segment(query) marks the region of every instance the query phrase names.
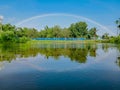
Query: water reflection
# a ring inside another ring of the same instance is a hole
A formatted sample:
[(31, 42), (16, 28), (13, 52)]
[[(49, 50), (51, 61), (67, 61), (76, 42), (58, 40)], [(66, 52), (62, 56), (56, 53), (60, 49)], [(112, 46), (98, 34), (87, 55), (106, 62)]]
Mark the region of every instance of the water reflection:
[[(75, 61), (79, 63), (86, 63), (87, 61), (87, 57), (96, 57), (97, 55), (97, 50), (100, 49), (104, 51), (104, 53), (107, 53), (109, 50), (109, 48), (117, 48), (113, 46), (115, 45), (105, 44), (64, 44), (66, 43), (62, 44), (55, 43), (51, 44), (44, 44), (40, 43), (42, 44), (28, 44), (30, 45), (22, 44), (4, 44), (0, 46), (0, 62), (6, 61), (11, 62), (12, 60), (16, 60), (17, 58), (21, 58), (36, 57), (38, 54), (43, 55), (48, 59), (52, 57), (53, 58), (56, 60), (59, 60), (60, 56), (63, 56), (69, 58), (71, 61)], [(120, 58), (119, 55), (116, 61), (116, 63), (119, 67), (120, 65)]]
[(116, 63), (120, 68), (120, 46), (118, 46), (117, 52), (117, 56)]
[(120, 90), (120, 68), (119, 70), (120, 62), (120, 57), (119, 59), (120, 51), (120, 47), (117, 46), (112, 44), (82, 44), (84, 43), (79, 44), (75, 44), (71, 43), (72, 44), (63, 43), (65, 44), (59, 43), (46, 44), (40, 43), (36, 44), (32, 43), (33, 44), (4, 44), (0, 46), (0, 90), (31, 90), (60, 90), (64, 89), (69, 90), (73, 89), (74, 90), (97, 90), (99, 87), (99, 90)]
[(3, 63), (0, 62), (0, 69), (1, 71), (4, 67)]

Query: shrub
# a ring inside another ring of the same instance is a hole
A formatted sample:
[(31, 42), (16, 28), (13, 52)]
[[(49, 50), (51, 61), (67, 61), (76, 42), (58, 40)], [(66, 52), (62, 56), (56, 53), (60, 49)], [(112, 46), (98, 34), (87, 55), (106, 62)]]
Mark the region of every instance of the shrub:
[(20, 43), (24, 43), (30, 40), (30, 39), (24, 36), (22, 37), (20, 37), (18, 41)]
[(3, 42), (10, 42), (8, 41), (13, 42), (15, 38), (15, 35), (13, 31), (4, 31), (6, 32), (1, 32), (0, 36), (0, 40)]
[(118, 37), (114, 37), (110, 38), (110, 43), (115, 43), (119, 44), (120, 42), (120, 36), (116, 36)]

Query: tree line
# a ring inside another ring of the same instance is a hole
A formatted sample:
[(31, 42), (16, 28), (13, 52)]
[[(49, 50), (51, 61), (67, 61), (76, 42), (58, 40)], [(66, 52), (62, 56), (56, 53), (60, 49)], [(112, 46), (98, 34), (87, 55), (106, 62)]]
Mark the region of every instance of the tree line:
[(50, 28), (51, 27), (46, 26), (44, 29), (39, 32), (40, 37), (39, 35), (39, 37), (46, 38), (81, 38), (79, 37), (90, 39), (93, 37), (94, 37), (98, 36), (96, 32), (97, 32), (97, 29), (94, 27), (90, 29), (88, 29), (88, 26), (86, 22), (76, 22), (78, 23), (73, 23), (67, 28), (61, 28), (60, 26), (56, 25), (55, 26)]
[(106, 33), (101, 37), (104, 39), (101, 41), (107, 43), (105, 42), (111, 43), (115, 43), (120, 44), (120, 18), (115, 21), (117, 29), (117, 33), (116, 36), (112, 36), (110, 37), (108, 33)]
[[(98, 38), (97, 31), (98, 31), (96, 27), (95, 27), (88, 29), (88, 26), (86, 22), (85, 22), (79, 21), (81, 22), (72, 23), (69, 27), (65, 28), (61, 28), (60, 26), (56, 25), (52, 27), (45, 26), (44, 29), (40, 30), (38, 30), (34, 28), (20, 27), (16, 27), (15, 25), (7, 24), (0, 24), (0, 42), (14, 42), (23, 43), (28, 41), (32, 39), (33, 38), (81, 38), (90, 39), (94, 39)], [(118, 28), (117, 34), (119, 35), (110, 37), (108, 33), (104, 33), (102, 37), (101, 37), (103, 40), (103, 42), (120, 43), (120, 34), (118, 34), (118, 33), (120, 30), (120, 19), (118, 19), (117, 21), (116, 19), (117, 28)]]
[(40, 31), (34, 28), (20, 27), (16, 27), (15, 25), (7, 24), (1, 24), (0, 27), (1, 27), (0, 30), (0, 42), (7, 42), (5, 41), (10, 42), (8, 41), (13, 42), (25, 42), (31, 39), (32, 38), (78, 38), (82, 37), (85, 38), (90, 39), (94, 37), (97, 37), (98, 36), (96, 32), (97, 32), (97, 31), (96, 27), (94, 27), (90, 29), (88, 29), (88, 26), (86, 22), (76, 22), (78, 23), (73, 23), (67, 28), (61, 28), (60, 26), (56, 25), (52, 27), (45, 26), (45, 28), (41, 30)]

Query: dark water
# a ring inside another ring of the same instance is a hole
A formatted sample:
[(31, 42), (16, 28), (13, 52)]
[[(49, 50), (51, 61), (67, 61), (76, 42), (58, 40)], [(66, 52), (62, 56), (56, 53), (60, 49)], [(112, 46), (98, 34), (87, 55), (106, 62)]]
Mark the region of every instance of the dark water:
[(18, 45), (4, 45), (0, 46), (0, 90), (120, 90), (120, 47), (116, 45), (110, 44), (60, 44), (52, 43), (54, 44), (50, 44)]

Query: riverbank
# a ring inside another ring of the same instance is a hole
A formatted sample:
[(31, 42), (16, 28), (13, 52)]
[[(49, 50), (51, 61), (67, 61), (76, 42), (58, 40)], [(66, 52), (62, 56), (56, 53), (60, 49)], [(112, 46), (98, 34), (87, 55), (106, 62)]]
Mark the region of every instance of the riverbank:
[(101, 41), (91, 40), (31, 40), (26, 43), (30, 43), (33, 44), (31, 43), (36, 44), (41, 44), (42, 43), (47, 44), (60, 43), (65, 43), (69, 44), (73, 43), (77, 44), (75, 43), (96, 43)]

